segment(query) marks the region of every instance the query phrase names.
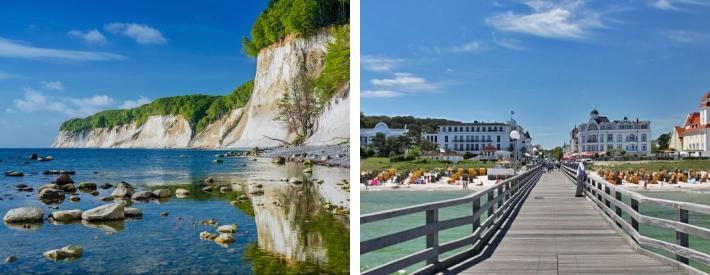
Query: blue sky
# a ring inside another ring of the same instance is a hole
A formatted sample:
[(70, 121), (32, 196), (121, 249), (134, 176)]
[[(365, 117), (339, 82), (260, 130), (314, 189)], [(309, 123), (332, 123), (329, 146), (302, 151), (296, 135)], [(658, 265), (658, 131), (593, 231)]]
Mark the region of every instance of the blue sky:
[(176, 1), (4, 1), (0, 5), (0, 128), (0, 147), (48, 147), (62, 122), (73, 117), (82, 117), (100, 110), (131, 107), (162, 97), (196, 93), (211, 94), (226, 94), (255, 75), (255, 60), (242, 54), (240, 38), (248, 34), (255, 19), (269, 1), (202, 1), (198, 2)]
[(491, 1), (361, 0), (361, 84), (362, 88), (361, 111), (366, 114), (403, 115), (469, 120), (502, 121), (509, 119), (510, 110), (516, 110), (515, 119), (531, 132), (535, 142), (547, 148), (563, 144), (575, 123), (586, 122), (593, 107), (611, 119), (634, 118), (651, 121), (655, 137), (681, 123), (689, 112), (697, 111), (700, 99), (710, 88), (710, 1), (701, 0), (571, 1)]

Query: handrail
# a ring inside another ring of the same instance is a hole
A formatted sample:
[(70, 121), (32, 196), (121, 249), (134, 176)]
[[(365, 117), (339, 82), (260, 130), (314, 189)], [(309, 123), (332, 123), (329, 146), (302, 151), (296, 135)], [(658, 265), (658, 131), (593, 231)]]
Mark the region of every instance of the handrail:
[[(710, 255), (693, 249), (689, 248), (689, 235), (710, 240), (710, 229), (689, 224), (688, 216), (689, 212), (705, 214), (710, 214), (710, 206), (694, 203), (673, 201), (648, 197), (632, 191), (618, 187), (595, 175), (588, 175), (583, 189), (585, 194), (609, 217), (627, 234), (638, 244), (647, 246), (662, 250), (675, 255), (675, 261), (684, 265), (689, 265), (689, 260), (692, 259), (710, 268)], [(671, 220), (644, 215), (639, 212), (639, 203), (647, 203), (675, 210), (677, 214), (677, 220)], [(639, 224), (644, 224), (658, 228), (676, 231), (676, 243), (667, 242), (644, 235), (639, 231)], [(575, 182), (575, 165), (563, 166), (563, 173)], [(625, 212), (630, 217), (631, 225), (622, 217)], [(630, 198), (631, 205), (624, 203), (623, 196)]]
[[(400, 217), (416, 213), (425, 212), (425, 225), (400, 231), (360, 242), (361, 255), (395, 245), (421, 237), (426, 235), (426, 248), (411, 254), (365, 271), (362, 274), (389, 274), (426, 260), (426, 266), (414, 272), (416, 274), (432, 274), (458, 263), (471, 256), (479, 254), (492, 238), (513, 210), (519, 206), (526, 194), (530, 191), (541, 175), (541, 167), (537, 166), (525, 172), (479, 192), (459, 198), (427, 203), (363, 215), (360, 218), (361, 225)], [(446, 220), (439, 220), (439, 209), (463, 204), (471, 204), (473, 214)], [(472, 233), (462, 238), (441, 244), (439, 242), (439, 231), (467, 225), (472, 225)], [(440, 259), (441, 254), (466, 246), (472, 247), (445, 259)], [(486, 199), (486, 204), (481, 205), (481, 199), (484, 195)], [(482, 213), (487, 213), (485, 221), (481, 221)]]

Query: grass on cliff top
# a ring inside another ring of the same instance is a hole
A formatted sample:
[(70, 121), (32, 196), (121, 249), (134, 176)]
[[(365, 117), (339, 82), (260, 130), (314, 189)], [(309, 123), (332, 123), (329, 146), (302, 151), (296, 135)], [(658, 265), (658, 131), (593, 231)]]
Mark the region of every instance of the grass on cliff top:
[(144, 124), (150, 116), (159, 115), (180, 115), (187, 120), (193, 130), (193, 134), (199, 133), (208, 125), (234, 109), (242, 107), (247, 103), (251, 96), (253, 89), (253, 81), (248, 81), (226, 96), (193, 95), (179, 96), (164, 98), (159, 98), (152, 102), (132, 109), (114, 110), (109, 110), (100, 112), (85, 118), (77, 118), (63, 122), (59, 130), (73, 132), (79, 132), (99, 128), (111, 128), (122, 125), (136, 122), (138, 127)]
[(311, 34), (320, 28), (325, 26), (345, 24), (349, 21), (350, 0), (271, 0), (267, 8), (260, 13), (253, 26), (251, 32), (251, 38), (243, 37), (242, 40), (243, 51), (250, 56), (256, 56), (260, 50), (269, 46), (279, 41), (290, 34), (301, 36), (306, 36)]
[(486, 162), (470, 160), (466, 160), (460, 161), (456, 164), (452, 164), (440, 161), (432, 160), (421, 158), (411, 161), (393, 162), (395, 163), (390, 162), (388, 158), (371, 157), (366, 159), (361, 160), (361, 171), (383, 171), (390, 168), (395, 168), (399, 171), (409, 170), (410, 171), (421, 169), (425, 171), (429, 171), (437, 169), (446, 169), (451, 166), (454, 169), (462, 168), (466, 169), (471, 168), (491, 168), (495, 167), (495, 162)]
[(710, 160), (681, 160), (679, 161), (652, 161), (644, 163), (626, 163), (603, 165), (595, 164), (593, 168), (595, 170), (602, 168), (624, 171), (628, 170), (637, 171), (655, 172), (663, 170), (672, 171), (678, 169), (700, 171), (698, 170), (706, 171), (710, 171)]

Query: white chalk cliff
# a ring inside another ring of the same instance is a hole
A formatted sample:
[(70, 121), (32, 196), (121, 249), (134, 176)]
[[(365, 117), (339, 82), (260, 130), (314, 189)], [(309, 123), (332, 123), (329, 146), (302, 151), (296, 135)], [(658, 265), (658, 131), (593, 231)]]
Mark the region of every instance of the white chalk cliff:
[[(78, 132), (60, 131), (51, 147), (74, 148), (230, 148), (269, 147), (280, 145), (279, 139), (289, 141), (295, 138), (293, 134), (289, 134), (285, 126), (273, 119), (277, 109), (277, 102), (289, 86), (304, 75), (314, 77), (320, 74), (324, 66), (324, 58), (327, 52), (327, 44), (335, 38), (326, 30), (306, 38), (287, 38), (283, 41), (261, 50), (257, 58), (257, 65), (253, 91), (251, 97), (244, 107), (235, 109), (214, 122), (198, 133), (193, 133), (188, 121), (179, 115), (151, 116), (148, 121), (139, 127), (135, 123), (109, 128), (100, 128)], [(349, 138), (349, 85), (345, 85), (325, 106), (317, 121), (314, 134), (306, 140), (306, 144), (311, 145), (339, 144)]]

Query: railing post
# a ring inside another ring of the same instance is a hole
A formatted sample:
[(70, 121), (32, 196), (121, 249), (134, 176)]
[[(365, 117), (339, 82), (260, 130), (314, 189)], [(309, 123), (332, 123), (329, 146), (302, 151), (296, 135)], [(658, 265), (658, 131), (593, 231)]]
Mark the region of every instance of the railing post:
[[(677, 244), (683, 247), (689, 247), (689, 241), (688, 234), (678, 231), (676, 231), (676, 244)], [(682, 209), (678, 209), (678, 215), (677, 217), (679, 222), (688, 224), (688, 210)], [(689, 263), (689, 259), (680, 255), (676, 254), (676, 260), (684, 264), (688, 265)]]
[[(608, 186), (604, 186), (604, 191), (607, 195), (611, 196), (611, 191), (609, 187)], [(610, 202), (606, 196), (604, 199), (605, 204), (607, 208), (611, 208), (610, 206)]]
[[(511, 189), (512, 183), (513, 182), (510, 181), (506, 182), (506, 186), (505, 190), (510, 192), (508, 192), (507, 196), (506, 194), (506, 199), (505, 199), (506, 201), (510, 199), (511, 195), (514, 192), (510, 191)], [(515, 181), (518, 182), (518, 180)]]
[[(489, 189), (487, 196), (487, 203), (493, 201), (494, 199), (494, 191), (493, 189)], [(493, 213), (495, 209), (495, 204), (491, 204), (487, 212), (487, 218), (491, 216)]]
[[(618, 204), (623, 203), (622, 199), (622, 195), (620, 191), (616, 190), (614, 191), (615, 195), (615, 199), (616, 199)], [(623, 220), (623, 216), (621, 207), (617, 206), (617, 204), (615, 204), (615, 211), (617, 216)], [(617, 222), (616, 221), (617, 226), (621, 227), (621, 223)]]
[[(427, 265), (432, 264), (438, 264), (438, 237), (439, 233), (438, 229), (433, 232), (426, 235), (426, 248), (434, 248), (435, 256), (431, 258), (427, 259)], [(431, 209), (426, 211), (426, 225), (433, 225), (438, 223), (438, 208), (434, 208), (436, 209)]]
[[(504, 185), (503, 184), (499, 184), (498, 189), (497, 187), (497, 192), (496, 197), (498, 197), (502, 196), (503, 190)], [(498, 204), (497, 208), (499, 209), (503, 206), (504, 200), (506, 198), (502, 197), (498, 202)]]
[[(631, 197), (631, 206), (633, 210), (637, 213), (639, 213), (639, 205), (638, 200), (634, 199), (636, 198)], [(639, 232), (639, 222), (633, 217), (631, 217), (631, 222), (632, 226), (636, 232)]]
[[(475, 215), (480, 209), (480, 197), (478, 197), (473, 200), (472, 205), (472, 215)], [(481, 222), (480, 215), (479, 216), (475, 218), (472, 222), (472, 233), (476, 233), (475, 232), (480, 226), (480, 220)], [(472, 244), (475, 244), (477, 240), (473, 240)]]

